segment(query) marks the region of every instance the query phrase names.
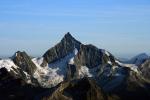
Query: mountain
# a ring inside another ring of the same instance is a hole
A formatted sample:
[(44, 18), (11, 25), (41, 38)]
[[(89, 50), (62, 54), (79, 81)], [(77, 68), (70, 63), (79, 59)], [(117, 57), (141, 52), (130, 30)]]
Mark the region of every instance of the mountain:
[(139, 65), (141, 65), (146, 59), (150, 58), (146, 53), (142, 53), (132, 58), (125, 63), (127, 63)]
[[(66, 33), (64, 37), (61, 41), (61, 42), (56, 45), (48, 50), (43, 56), (45, 62), (50, 63), (55, 62), (55, 61), (64, 57), (68, 55), (66, 54), (73, 52), (73, 51), (76, 47), (77, 50), (79, 50), (80, 46), (81, 43), (72, 37), (70, 33), (68, 31), (67, 35)], [(43, 67), (45, 65), (43, 62)]]
[[(150, 83), (149, 66), (150, 62), (149, 57), (145, 54), (141, 54), (133, 58), (127, 62), (122, 62), (118, 59), (111, 53), (104, 49), (100, 49), (95, 46), (91, 44), (86, 44), (88, 45), (83, 44), (77, 40), (68, 32), (62, 39), (60, 42), (45, 52), (42, 57), (32, 58), (25, 52), (18, 51), (11, 57), (7, 59), (0, 59), (0, 70), (2, 70), (0, 85), (1, 83), (3, 88), (4, 86), (6, 91), (1, 97), (4, 98), (12, 94), (13, 94), (13, 97), (18, 98), (29, 95), (30, 98), (23, 98), (27, 100), (35, 98), (39, 100), (43, 99), (54, 100), (95, 100), (99, 99), (106, 100), (114, 100), (118, 99), (121, 100), (125, 100), (130, 98), (133, 100), (142, 100), (146, 98), (150, 98)], [(2, 83), (6, 81), (9, 87), (4, 83)], [(0, 90), (2, 94), (3, 89), (0, 89)], [(22, 93), (21, 97), (18, 93)], [(12, 90), (9, 93), (9, 88)], [(3, 70), (6, 74), (3, 74)], [(17, 93), (14, 91), (17, 90)]]

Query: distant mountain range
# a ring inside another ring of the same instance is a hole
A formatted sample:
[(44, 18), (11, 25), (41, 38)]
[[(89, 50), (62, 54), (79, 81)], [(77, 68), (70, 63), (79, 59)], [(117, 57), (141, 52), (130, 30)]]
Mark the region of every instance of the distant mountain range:
[(7, 59), (0, 59), (0, 100), (61, 100), (150, 100), (150, 58), (147, 54), (143, 53), (138, 55), (131, 59), (127, 61), (123, 61), (117, 58), (109, 52), (104, 49), (100, 49), (95, 46), (91, 44), (86, 45), (81, 43), (77, 40), (68, 32), (62, 39), (59, 43), (45, 52), (42, 57), (36, 58), (31, 58), (25, 51), (21, 52), (22, 51), (17, 51), (13, 56)]

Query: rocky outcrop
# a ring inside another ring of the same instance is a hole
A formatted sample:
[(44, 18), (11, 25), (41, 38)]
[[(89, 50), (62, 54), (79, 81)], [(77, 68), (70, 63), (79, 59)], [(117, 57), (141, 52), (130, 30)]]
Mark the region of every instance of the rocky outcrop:
[(143, 77), (149, 80), (150, 82), (150, 59), (149, 59), (145, 61), (139, 68), (142, 73)]
[(20, 67), (20, 69), (26, 72), (30, 75), (33, 75), (36, 69), (36, 65), (32, 62), (31, 58), (25, 53), (27, 52), (23, 52), (17, 51), (19, 52), (16, 52), (14, 56), (13, 55), (12, 59), (16, 65)]
[(68, 31), (67, 35), (66, 33), (64, 37), (61, 41), (61, 42), (56, 45), (48, 50), (43, 56), (44, 58), (44, 63), (42, 65), (44, 66), (46, 62), (49, 63), (55, 62), (55, 61), (64, 57), (68, 55), (68, 53), (69, 53), (73, 52), (75, 48), (79, 50), (80, 46), (81, 43), (72, 37), (70, 33)]

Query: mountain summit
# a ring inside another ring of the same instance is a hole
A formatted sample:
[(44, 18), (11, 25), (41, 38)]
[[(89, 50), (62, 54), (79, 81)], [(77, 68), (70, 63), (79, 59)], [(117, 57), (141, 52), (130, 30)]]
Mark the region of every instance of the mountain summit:
[(75, 50), (73, 49), (78, 49), (79, 50), (81, 43), (78, 41), (73, 37), (72, 36), (69, 32), (68, 32), (58, 44), (51, 48), (43, 55), (44, 61), (48, 62), (46, 63), (51, 63), (56, 61), (57, 60), (62, 58), (68, 55), (68, 54), (73, 52)]

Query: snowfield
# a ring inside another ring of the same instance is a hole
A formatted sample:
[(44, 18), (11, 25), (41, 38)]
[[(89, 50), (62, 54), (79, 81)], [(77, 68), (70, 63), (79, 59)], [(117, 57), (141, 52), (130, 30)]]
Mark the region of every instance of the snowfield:
[(39, 66), (41, 65), (43, 61), (43, 57), (39, 58), (33, 58), (32, 60), (35, 64), (37, 67), (37, 69), (35, 73), (34, 72), (34, 77), (38, 80), (41, 85), (45, 87), (51, 87), (55, 86), (61, 82), (63, 81), (66, 76), (67, 71), (67, 67), (68, 63), (70, 64), (74, 64), (74, 57), (78, 52), (79, 51), (75, 48), (73, 52), (73, 53), (68, 54), (67, 56), (53, 63), (47, 64), (47, 66), (45, 67)]

